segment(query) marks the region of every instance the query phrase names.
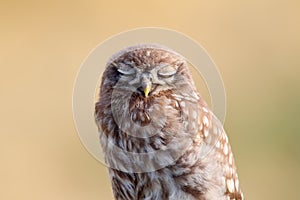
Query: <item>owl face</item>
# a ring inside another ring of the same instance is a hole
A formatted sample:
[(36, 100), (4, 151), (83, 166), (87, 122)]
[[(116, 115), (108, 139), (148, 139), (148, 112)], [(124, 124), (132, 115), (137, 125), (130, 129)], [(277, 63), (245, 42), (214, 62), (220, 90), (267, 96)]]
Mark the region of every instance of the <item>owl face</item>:
[(117, 74), (117, 83), (114, 87), (129, 92), (136, 93), (143, 97), (155, 96), (162, 92), (170, 90), (179, 89), (185, 86), (194, 86), (185, 84), (187, 83), (191, 83), (191, 78), (189, 75), (187, 64), (185, 60), (180, 56), (172, 53), (165, 50), (160, 50), (148, 48), (143, 49), (139, 49), (129, 52), (122, 56), (112, 61), (109, 66), (113, 71), (112, 73)]
[(180, 76), (181, 75), (177, 74), (178, 66), (166, 63), (162, 63), (150, 69), (139, 67), (140, 66), (125, 65), (122, 63), (118, 69), (119, 75), (120, 77), (119, 82), (124, 88), (128, 89), (133, 92), (136, 92), (141, 95), (145, 97), (158, 94), (159, 92), (169, 90), (175, 88), (177, 83)]

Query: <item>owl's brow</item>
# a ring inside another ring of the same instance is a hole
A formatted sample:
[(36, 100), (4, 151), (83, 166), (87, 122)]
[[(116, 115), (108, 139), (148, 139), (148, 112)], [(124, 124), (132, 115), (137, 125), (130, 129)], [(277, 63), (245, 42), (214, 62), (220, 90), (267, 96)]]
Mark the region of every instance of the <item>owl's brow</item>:
[(129, 61), (125, 60), (124, 63), (124, 64), (134, 67), (136, 66), (133, 64), (135, 64), (134, 61)]
[(112, 64), (112, 65), (116, 67), (122, 67), (122, 65), (130, 66), (131, 67), (135, 67), (131, 64), (133, 63), (128, 61), (120, 62), (118, 64), (114, 61), (110, 63)]

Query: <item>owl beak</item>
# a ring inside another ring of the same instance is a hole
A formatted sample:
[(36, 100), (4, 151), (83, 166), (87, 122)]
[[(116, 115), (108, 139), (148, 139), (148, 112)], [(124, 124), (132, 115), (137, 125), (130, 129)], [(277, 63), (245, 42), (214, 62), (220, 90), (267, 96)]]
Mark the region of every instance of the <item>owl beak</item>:
[(143, 89), (145, 97), (148, 97), (150, 90), (151, 92), (152, 85), (150, 81), (147, 83), (146, 83), (145, 87)]
[(152, 89), (152, 79), (151, 74), (145, 73), (147, 74), (143, 74), (141, 80), (141, 84), (140, 91), (144, 93), (145, 97), (147, 98)]
[(143, 77), (141, 81), (141, 85), (140, 90), (141, 91), (143, 92), (146, 98), (147, 98), (152, 88), (152, 82), (151, 78), (145, 77)]

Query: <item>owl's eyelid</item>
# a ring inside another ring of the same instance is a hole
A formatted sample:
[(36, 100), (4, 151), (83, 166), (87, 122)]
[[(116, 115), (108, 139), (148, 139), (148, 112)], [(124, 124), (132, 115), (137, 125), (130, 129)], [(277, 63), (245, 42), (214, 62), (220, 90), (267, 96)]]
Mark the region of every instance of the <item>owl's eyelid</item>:
[(162, 67), (157, 71), (157, 73), (158, 75), (164, 78), (168, 78), (171, 77), (177, 73), (177, 69), (174, 66), (170, 65), (166, 65)]
[(124, 69), (119, 68), (118, 70), (117, 68), (118, 72), (119, 72), (124, 75), (132, 75), (136, 73), (137, 72), (133, 69), (128, 69), (130, 70)]
[(136, 70), (127, 63), (123, 63), (121, 62), (117, 64), (118, 63), (113, 62), (113, 64), (116, 68), (117, 66), (117, 71), (122, 74), (125, 75), (132, 75), (136, 73)]

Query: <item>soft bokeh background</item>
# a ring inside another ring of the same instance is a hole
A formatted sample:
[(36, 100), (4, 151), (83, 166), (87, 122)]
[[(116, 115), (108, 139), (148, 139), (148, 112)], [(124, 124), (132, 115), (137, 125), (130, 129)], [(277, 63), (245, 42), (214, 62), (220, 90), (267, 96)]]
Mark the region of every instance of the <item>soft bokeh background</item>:
[(73, 124), (71, 103), (73, 86), (77, 71), (89, 52), (99, 43), (108, 37), (121, 31), (142, 26), (155, 26), (175, 29), (190, 36), (204, 46), (218, 66), (223, 77), (227, 92), (228, 102), (226, 122), (225, 126), (230, 137), (239, 170), (240, 180), (247, 199), (264, 200), (300, 199), (300, 127), (300, 80), (299, 76), (300, 70), (300, 18), (299, 1), (267, 0), (232, 1), (176, 1), (164, 0), (142, 1), (30, 1), (0, 1), (0, 123), (0, 199), (7, 200), (27, 199), (33, 200), (48, 199), (64, 200), (68, 199), (77, 200), (87, 199), (91, 200), (112, 198), (105, 167), (88, 154), (80, 142)]

